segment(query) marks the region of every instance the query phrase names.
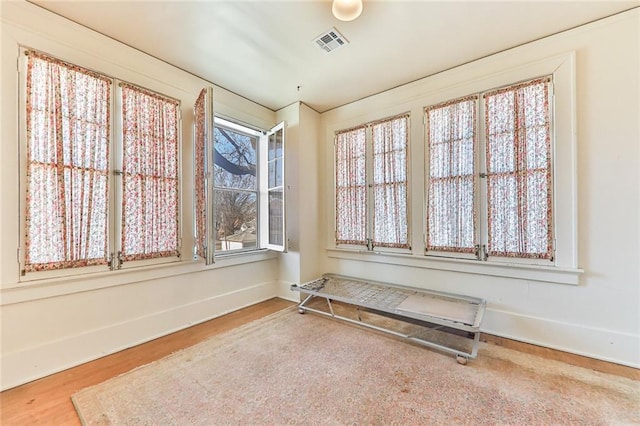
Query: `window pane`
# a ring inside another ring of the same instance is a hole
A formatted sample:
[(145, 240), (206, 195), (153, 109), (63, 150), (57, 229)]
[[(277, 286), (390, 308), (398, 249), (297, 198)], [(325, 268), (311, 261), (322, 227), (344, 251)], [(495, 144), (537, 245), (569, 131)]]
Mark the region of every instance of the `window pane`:
[(541, 258), (550, 259), (552, 255), (551, 202), (551, 160), (548, 93), (548, 79), (541, 79), (499, 90), (485, 95), (487, 150), (486, 154), (488, 178), (488, 254), (498, 256)]
[(125, 261), (174, 256), (178, 255), (178, 119), (179, 102), (172, 100), (136, 87), (122, 84), (123, 131), (123, 202), (122, 253)]
[(276, 158), (283, 158), (283, 133), (280, 131), (276, 131), (269, 135), (268, 160), (272, 160)]
[(283, 158), (277, 158), (268, 162), (268, 187), (271, 188), (278, 187), (282, 186), (283, 170)]
[(433, 250), (459, 252), (474, 252), (476, 243), (475, 204), (475, 118), (476, 98), (472, 97), (426, 108), (429, 165), (427, 231), (427, 250)]
[(224, 127), (218, 126), (214, 129), (214, 159), (215, 163), (214, 170), (214, 185), (219, 188), (224, 188), (247, 189), (253, 190), (257, 189), (256, 167), (257, 149), (258, 138), (253, 136), (247, 135)]
[(367, 221), (366, 216), (366, 186), (365, 127), (336, 134), (336, 244), (366, 244)]
[(284, 199), (282, 190), (269, 191), (269, 208), (269, 244), (278, 245), (283, 245), (283, 228), (284, 224), (283, 220), (284, 216)]
[(107, 263), (108, 243), (108, 156), (111, 79), (35, 52), (29, 52), (27, 79), (27, 182), (26, 271), (32, 271), (76, 267)]
[(257, 196), (255, 192), (227, 190), (215, 190), (214, 200), (216, 208), (215, 209), (216, 251), (226, 251), (253, 248), (257, 248)]
[(372, 126), (373, 142), (373, 246), (408, 248), (407, 181), (408, 117), (404, 116), (377, 123)]

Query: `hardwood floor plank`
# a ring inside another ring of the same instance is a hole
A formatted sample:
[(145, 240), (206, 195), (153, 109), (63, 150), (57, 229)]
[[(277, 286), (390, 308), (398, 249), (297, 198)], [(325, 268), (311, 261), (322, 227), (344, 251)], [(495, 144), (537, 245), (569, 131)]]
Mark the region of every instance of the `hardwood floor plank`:
[(198, 343), (208, 338), (235, 328), (283, 309), (295, 304), (282, 299), (274, 298), (151, 341), (81, 365), (0, 393), (0, 424), (5, 425), (79, 425), (80, 422), (70, 398), (76, 392), (84, 388), (95, 385), (138, 367), (160, 359), (174, 352)]

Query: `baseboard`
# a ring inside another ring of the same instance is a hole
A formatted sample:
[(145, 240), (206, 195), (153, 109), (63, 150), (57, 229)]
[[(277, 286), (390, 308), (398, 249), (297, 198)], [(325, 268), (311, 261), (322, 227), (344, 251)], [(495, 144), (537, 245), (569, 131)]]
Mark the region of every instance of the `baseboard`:
[(640, 336), (632, 334), (545, 319), (487, 308), (482, 326), (482, 332), (495, 336), (576, 355), (629, 367), (636, 369), (640, 368)]
[(278, 281), (276, 284), (276, 296), (282, 299), (288, 300), (296, 303), (300, 303), (300, 293), (295, 291), (291, 291), (291, 286), (296, 283), (282, 281)]
[(534, 355), (548, 359), (554, 360), (592, 370), (640, 381), (640, 369), (613, 363), (570, 353), (518, 341), (485, 333), (482, 333), (480, 339), (483, 342)]
[(3, 354), (0, 359), (1, 371), (0, 390), (5, 390), (67, 369), (137, 345), (259, 302), (276, 297), (276, 282), (267, 282), (212, 297), (128, 321), (44, 344), (13, 353)]

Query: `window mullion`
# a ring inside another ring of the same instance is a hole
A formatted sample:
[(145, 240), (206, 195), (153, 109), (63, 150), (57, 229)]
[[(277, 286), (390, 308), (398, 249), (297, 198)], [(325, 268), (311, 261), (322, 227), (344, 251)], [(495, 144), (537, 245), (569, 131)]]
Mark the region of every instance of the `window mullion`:
[(375, 206), (373, 169), (374, 157), (373, 128), (371, 125), (367, 125), (366, 130), (365, 157), (365, 167), (366, 171), (365, 174), (367, 187), (365, 204), (367, 213), (366, 226), (366, 238), (368, 243), (367, 246), (368, 250), (373, 250), (374, 230), (374, 222)]
[(113, 113), (111, 118), (110, 147), (111, 151), (110, 162), (110, 188), (109, 193), (110, 197), (109, 210), (110, 219), (109, 224), (109, 242), (111, 261), (111, 269), (120, 269), (121, 265), (122, 241), (121, 237), (122, 233), (122, 200), (123, 202), (122, 185), (123, 155), (122, 149), (123, 145), (122, 134), (122, 101), (120, 81), (115, 79), (112, 91), (112, 109)]
[(476, 205), (475, 209), (477, 229), (476, 230), (476, 240), (480, 250), (477, 251), (479, 260), (486, 260), (486, 249), (488, 242), (488, 211), (487, 188), (487, 175), (486, 152), (487, 148), (486, 129), (484, 96), (480, 96), (477, 101), (478, 120), (476, 120), (477, 142), (475, 150), (476, 167), (475, 184), (475, 195)]

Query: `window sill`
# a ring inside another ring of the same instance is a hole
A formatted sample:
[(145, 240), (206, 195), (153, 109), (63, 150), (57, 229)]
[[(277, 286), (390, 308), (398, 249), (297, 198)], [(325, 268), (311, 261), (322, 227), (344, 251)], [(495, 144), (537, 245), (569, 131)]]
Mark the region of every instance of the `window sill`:
[(4, 285), (0, 291), (0, 306), (59, 296), (140, 282), (205, 271), (255, 262), (265, 261), (277, 257), (277, 253), (266, 250), (257, 250), (255, 251), (235, 253), (217, 256), (215, 264), (207, 266), (202, 261), (192, 260), (186, 260), (158, 265), (140, 266), (140, 267), (95, 273), (91, 273), (33, 280)]
[(362, 250), (355, 250), (331, 248), (327, 248), (328, 257), (333, 258), (385, 264), (423, 268), (465, 273), (494, 276), (572, 285), (578, 285), (580, 275), (584, 272), (583, 269), (521, 264), (492, 261), (483, 261), (446, 258), (442, 257), (436, 258), (424, 256), (374, 252), (369, 252)]

